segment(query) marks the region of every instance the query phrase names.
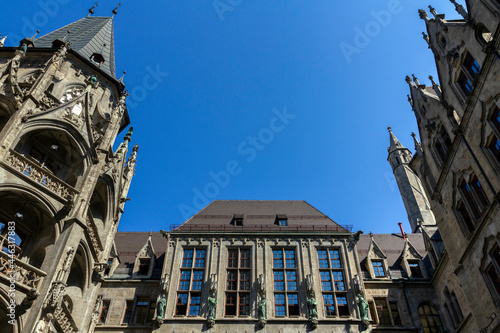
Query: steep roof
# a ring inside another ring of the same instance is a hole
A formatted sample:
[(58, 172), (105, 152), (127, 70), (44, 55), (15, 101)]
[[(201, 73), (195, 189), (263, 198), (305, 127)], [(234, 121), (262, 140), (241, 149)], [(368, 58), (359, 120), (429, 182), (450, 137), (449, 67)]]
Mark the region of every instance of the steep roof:
[[(392, 277), (407, 277), (407, 275), (400, 264), (401, 255), (405, 247), (405, 241), (400, 233), (395, 234), (373, 234), (373, 239), (386, 257), (386, 261)], [(405, 234), (411, 244), (424, 258), (424, 263), (427, 271), (431, 273), (432, 269), (428, 256), (426, 254), (423, 235), (419, 233)], [(358, 254), (363, 272), (365, 277), (369, 276), (366, 270), (365, 263), (371, 242), (371, 238), (369, 234), (361, 235), (356, 247), (357, 247)]]
[(404, 147), (393, 133), (391, 127), (389, 127), (388, 130), (389, 130), (390, 138), (390, 146), (388, 147), (388, 151), (389, 153), (395, 150), (400, 149), (406, 149), (406, 147)]
[[(104, 62), (100, 68), (114, 78), (115, 74), (114, 34), (112, 17), (98, 17), (88, 16), (45, 35), (35, 40), (35, 47), (46, 48), (52, 48), (52, 43), (56, 40), (61, 40), (66, 37), (71, 43), (70, 47), (75, 51), (85, 58), (90, 60), (91, 56), (95, 53), (101, 54), (104, 58)], [(68, 30), (70, 33), (68, 37)]]
[[(241, 232), (326, 232), (347, 233), (351, 232), (338, 224), (309, 204), (304, 201), (276, 201), (272, 200), (266, 201), (244, 200), (215, 200), (183, 224), (175, 228), (172, 232), (208, 231)], [(280, 226), (276, 223), (278, 218), (286, 217), (288, 226)], [(232, 219), (236, 217), (243, 217), (243, 226), (237, 226)]]
[[(135, 261), (136, 256), (146, 243), (150, 233), (148, 232), (117, 232), (115, 239), (116, 248), (120, 263), (113, 273), (113, 278), (126, 278), (131, 276)], [(160, 232), (153, 232), (151, 239), (155, 251), (156, 259), (156, 263), (153, 272), (152, 278), (159, 278), (161, 274), (166, 246), (166, 240)]]

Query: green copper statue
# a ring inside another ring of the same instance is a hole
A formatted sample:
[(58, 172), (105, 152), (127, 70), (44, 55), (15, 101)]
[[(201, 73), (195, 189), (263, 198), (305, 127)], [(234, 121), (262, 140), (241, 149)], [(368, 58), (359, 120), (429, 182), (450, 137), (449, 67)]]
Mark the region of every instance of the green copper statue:
[(157, 302), (157, 318), (160, 319), (164, 319), (165, 315), (166, 301), (165, 295), (162, 295), (158, 297)]
[(318, 304), (314, 296), (312, 296), (307, 299), (307, 301), (309, 312), (309, 318), (314, 320), (318, 318), (317, 305)]
[(266, 314), (266, 300), (265, 295), (261, 295), (258, 304), (258, 310), (259, 308), (258, 317), (260, 319), (267, 319)]
[[(217, 302), (217, 299), (213, 297), (208, 297), (208, 314), (207, 318), (210, 320), (211, 320), (215, 319), (215, 315)], [(215, 296), (214, 294), (213, 296)]]
[(367, 328), (369, 325), (368, 310), (369, 306), (365, 299), (363, 297), (361, 293), (360, 292), (357, 296), (358, 298), (357, 302), (360, 313), (360, 316), (364, 327)]

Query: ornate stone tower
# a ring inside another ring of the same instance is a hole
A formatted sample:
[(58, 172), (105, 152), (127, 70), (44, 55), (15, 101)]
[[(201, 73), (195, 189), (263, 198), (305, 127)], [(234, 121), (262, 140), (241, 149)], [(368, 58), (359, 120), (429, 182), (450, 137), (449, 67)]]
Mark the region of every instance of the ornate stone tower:
[[(138, 146), (134, 146), (130, 158), (126, 159), (132, 132), (131, 127), (116, 152), (112, 150), (116, 136), (130, 124), (125, 102), (127, 97), (123, 82), (115, 77), (113, 17), (93, 17), (93, 8), (89, 16), (39, 38), (34, 37), (22, 39), (19, 47), (0, 47), (0, 214), (1, 244), (4, 250), (0, 255), (0, 324), (17, 332), (31, 332), (37, 327), (48, 325), (56, 332), (84, 332), (93, 331), (101, 300), (97, 294), (107, 265), (114, 238), (134, 172)], [(9, 287), (15, 286), (15, 293), (9, 296)], [(9, 307), (13, 295), (16, 307)], [(4, 319), (15, 322), (11, 327)]]
[(409, 164), (412, 159), (412, 154), (407, 148), (403, 146), (392, 132), (389, 126), (390, 140), (390, 147), (388, 147), (388, 160), (392, 168), (408, 215), (408, 219), (413, 232), (421, 232), (421, 227), (425, 225), (434, 226), (436, 223), (423, 187), (419, 177), (410, 167)]

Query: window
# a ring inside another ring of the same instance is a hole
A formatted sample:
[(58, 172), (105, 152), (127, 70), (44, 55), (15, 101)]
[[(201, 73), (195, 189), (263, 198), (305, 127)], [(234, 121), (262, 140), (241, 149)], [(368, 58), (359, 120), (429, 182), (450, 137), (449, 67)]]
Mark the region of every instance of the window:
[(144, 325), (146, 322), (147, 317), (149, 308), (149, 304), (150, 302), (149, 298), (138, 298), (136, 303), (133, 323), (135, 324), (139, 324)]
[(499, 164), (500, 162), (500, 140), (495, 136), (492, 138), (489, 145), (488, 146), (491, 152)]
[(349, 316), (349, 309), (347, 304), (346, 291), (344, 280), (344, 273), (340, 253), (338, 249), (318, 249), (318, 258), (323, 299), (325, 314), (326, 317), (341, 316)]
[(288, 226), (288, 223), (287, 218), (281, 218), (279, 219), (278, 220), (278, 225), (281, 226)]
[(475, 221), (479, 219), (483, 210), (489, 205), (489, 201), (485, 193), (482, 185), (477, 176), (473, 174), (469, 176), (469, 179), (468, 183), (465, 179), (461, 179), (458, 186), (459, 192), (462, 199), (458, 201), (457, 210), (469, 233), (473, 231), (475, 227)]
[(463, 315), (457, 299), (455, 293), (453, 292), (450, 293), (448, 289), (446, 287), (443, 293), (444, 293), (444, 298), (446, 302), (445, 306), (445, 310), (446, 310), (451, 322), (453, 326), (453, 328), (455, 328), (459, 326), (463, 319)]
[(238, 215), (233, 217), (232, 224), (235, 226), (243, 226), (243, 216)]
[(457, 82), (462, 90), (467, 96), (471, 94), (474, 89), (474, 81), (481, 69), (479, 64), (472, 56), (468, 51), (466, 51), (464, 59), (461, 66), (461, 71), (458, 78)]
[(383, 261), (381, 260), (372, 260), (372, 264), (374, 272), (375, 277), (384, 277), (386, 276), (383, 265)]
[(420, 265), (418, 260), (408, 260), (408, 265), (411, 273), (411, 277), (414, 278), (423, 278), (423, 275), (421, 270)]
[(109, 308), (110, 304), (110, 301), (108, 300), (104, 300), (102, 303), (101, 309), (98, 321), (98, 324), (105, 324)]
[(180, 275), (176, 305), (175, 315), (180, 316), (200, 316), (201, 294), (204, 278), (204, 270), (206, 262), (206, 249), (194, 248), (192, 249), (184, 249), (183, 257), (181, 266)]
[(452, 142), (444, 126), (441, 126), (438, 132), (435, 143), (434, 142), (434, 147), (440, 159), (440, 162), (444, 162), (446, 159), (449, 150), (452, 145)]
[(122, 322), (124, 324), (129, 324), (130, 322), (131, 317), (133, 308), (133, 301), (129, 300), (130, 301), (126, 301), (126, 305), (124, 314)]
[(490, 122), (494, 128), (500, 132), (500, 109), (499, 107), (495, 107), (492, 114), (490, 118)]
[(139, 264), (138, 275), (148, 275), (149, 269), (150, 264), (151, 260), (150, 258), (141, 258), (143, 259), (139, 259)]
[(250, 290), (251, 282), (250, 249), (238, 248), (237, 249), (228, 249), (227, 279), (226, 288), (226, 295), (225, 316), (250, 316)]
[(443, 333), (444, 331), (443, 325), (442, 325), (438, 310), (434, 307), (428, 304), (420, 305), (418, 310), (421, 322), (424, 329), (424, 333)]
[(487, 275), (496, 292), (497, 292), (497, 296), (500, 296), (500, 248), (497, 244), (493, 249), (490, 255), (492, 261), (490, 265), (486, 268)]
[(397, 301), (390, 301), (385, 298), (376, 298), (373, 303), (372, 301), (369, 302), (371, 314), (374, 321), (374, 324), (384, 326), (401, 326), (402, 324), (401, 319), (398, 308)]
[(299, 316), (300, 314), (298, 300), (297, 283), (297, 274), (295, 252), (293, 249), (273, 249), (273, 267), (274, 287), (275, 317)]

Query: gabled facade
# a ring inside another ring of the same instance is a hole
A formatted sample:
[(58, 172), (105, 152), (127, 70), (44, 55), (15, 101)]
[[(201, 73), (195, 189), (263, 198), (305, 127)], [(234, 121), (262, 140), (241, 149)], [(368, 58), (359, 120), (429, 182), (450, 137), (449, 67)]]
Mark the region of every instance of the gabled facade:
[(479, 1), (466, 1), (466, 8), (452, 1), (463, 20), (448, 20), (429, 5), (430, 14), (423, 10), (419, 11), (420, 17), (424, 20), (427, 32), (423, 36), (434, 55), (439, 78), (438, 83), (431, 76), (429, 85), (422, 84), (415, 76), (406, 78), (410, 89), (409, 101), (416, 117), (421, 143), (414, 136), (416, 152), (409, 165), (423, 185), (437, 224), (423, 228), (425, 243), (435, 270), (432, 281), (444, 313), (446, 329), (451, 332), (500, 332), (500, 326), (500, 221), (499, 199), (500, 181), (500, 65), (499, 61), (500, 28), (499, 24), (500, 6), (498, 1), (483, 0)]
[[(113, 151), (113, 145), (119, 133), (129, 125), (124, 84), (114, 76), (113, 19), (90, 16), (42, 37), (23, 38), (19, 47), (0, 47), (0, 213), (1, 245), (4, 250), (0, 254), (0, 328), (20, 332), (83, 332), (92, 331), (96, 323), (94, 308), (103, 301), (97, 294), (114, 245), (114, 238), (134, 172), (138, 147), (133, 147), (127, 160), (132, 131), (131, 127), (117, 152)], [(15, 309), (8, 308), (11, 298), (15, 303)], [(7, 324), (12, 320), (16, 325)]]

